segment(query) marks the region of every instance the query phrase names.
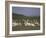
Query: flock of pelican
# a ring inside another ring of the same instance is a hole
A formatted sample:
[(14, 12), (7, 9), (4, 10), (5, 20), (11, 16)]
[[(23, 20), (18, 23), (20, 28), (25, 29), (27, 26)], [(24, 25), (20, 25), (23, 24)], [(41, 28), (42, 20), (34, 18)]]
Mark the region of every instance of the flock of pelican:
[[(40, 24), (38, 22), (32, 23), (29, 22), (24, 20), (24, 26), (37, 26), (35, 25), (39, 26)], [(22, 26), (22, 23), (21, 22), (17, 23), (16, 21), (11, 24), (14, 26), (19, 26), (17, 25)]]

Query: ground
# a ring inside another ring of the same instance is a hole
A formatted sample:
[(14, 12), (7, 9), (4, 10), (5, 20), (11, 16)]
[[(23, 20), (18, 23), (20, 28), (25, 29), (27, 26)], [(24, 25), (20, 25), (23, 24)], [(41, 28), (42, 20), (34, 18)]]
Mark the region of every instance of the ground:
[(33, 26), (35, 27), (31, 26), (14, 26), (12, 27), (13, 29), (11, 30), (16, 31), (28, 30), (40, 30), (40, 26)]

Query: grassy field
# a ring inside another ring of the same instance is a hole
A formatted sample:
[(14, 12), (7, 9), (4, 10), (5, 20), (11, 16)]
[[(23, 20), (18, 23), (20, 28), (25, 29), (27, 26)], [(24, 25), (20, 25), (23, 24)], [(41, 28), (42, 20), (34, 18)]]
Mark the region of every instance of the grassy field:
[[(12, 16), (13, 22), (15, 22), (15, 20), (18, 24), (19, 22), (23, 24), (21, 26), (17, 25), (19, 26), (12, 26), (12, 30), (15, 31), (27, 30), (40, 30), (40, 16), (26, 16), (18, 14), (13, 14)], [(37, 21), (39, 24), (39, 26), (35, 25), (37, 26), (24, 26), (24, 22), (23, 19), (27, 21), (28, 18), (30, 24), (31, 23), (35, 23)], [(17, 21), (16, 21), (16, 20), (17, 20)]]
[(40, 30), (40, 26), (34, 26), (36, 27), (30, 26), (25, 26), (27, 27), (23, 26), (13, 26), (12, 29), (13, 27), (13, 31), (19, 31), (30, 30)]

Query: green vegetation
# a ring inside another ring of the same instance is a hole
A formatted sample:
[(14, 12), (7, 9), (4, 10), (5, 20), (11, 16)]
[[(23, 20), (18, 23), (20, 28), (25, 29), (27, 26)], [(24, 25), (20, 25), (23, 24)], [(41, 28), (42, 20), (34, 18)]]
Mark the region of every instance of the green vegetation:
[(28, 18), (31, 22), (31, 20), (34, 21), (34, 20), (39, 22), (40, 24), (40, 16), (26, 16), (18, 14), (13, 14), (13, 17), (12, 17), (14, 21), (16, 20), (20, 21), (18, 20), (24, 20), (22, 19), (27, 20)]

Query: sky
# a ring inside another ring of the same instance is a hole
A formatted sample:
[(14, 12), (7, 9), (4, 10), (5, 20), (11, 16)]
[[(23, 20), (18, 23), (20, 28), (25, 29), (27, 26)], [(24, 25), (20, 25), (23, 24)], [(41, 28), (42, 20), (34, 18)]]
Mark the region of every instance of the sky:
[(40, 8), (36, 8), (28, 7), (12, 7), (12, 13), (21, 14), (27, 16), (40, 16)]

